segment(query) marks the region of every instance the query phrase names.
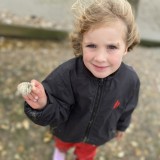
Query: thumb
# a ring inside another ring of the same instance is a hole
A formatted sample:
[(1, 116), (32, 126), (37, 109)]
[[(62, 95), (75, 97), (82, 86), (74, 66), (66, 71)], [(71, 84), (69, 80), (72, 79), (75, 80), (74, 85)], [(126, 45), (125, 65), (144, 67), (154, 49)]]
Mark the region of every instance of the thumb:
[(41, 86), (41, 83), (38, 81), (34, 79), (30, 81), (32, 82), (31, 83), (34, 89), (34, 87), (37, 87)]
[[(32, 80), (31, 81), (32, 87), (32, 91), (35, 92), (36, 92), (40, 89), (41, 91), (42, 87), (42, 84), (38, 81), (34, 79)], [(37, 91), (37, 89), (38, 89), (38, 90)]]
[(44, 88), (42, 84), (38, 81), (34, 79), (30, 81), (32, 82), (31, 83), (33, 87), (32, 90), (32, 92), (39, 96), (45, 95), (44, 94)]

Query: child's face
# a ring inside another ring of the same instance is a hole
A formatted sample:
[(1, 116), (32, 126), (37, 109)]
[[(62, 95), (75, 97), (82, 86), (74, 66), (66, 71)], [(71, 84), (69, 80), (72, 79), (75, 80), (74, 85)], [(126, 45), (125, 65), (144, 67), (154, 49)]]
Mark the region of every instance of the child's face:
[(124, 23), (120, 21), (117, 21), (109, 25), (100, 27), (93, 30), (89, 30), (88, 32), (84, 33), (82, 42), (83, 60), (84, 63), (87, 68), (95, 77), (100, 78), (104, 78), (110, 75), (116, 71), (120, 66), (122, 61), (123, 56), (127, 53), (127, 49), (125, 39), (126, 27)]

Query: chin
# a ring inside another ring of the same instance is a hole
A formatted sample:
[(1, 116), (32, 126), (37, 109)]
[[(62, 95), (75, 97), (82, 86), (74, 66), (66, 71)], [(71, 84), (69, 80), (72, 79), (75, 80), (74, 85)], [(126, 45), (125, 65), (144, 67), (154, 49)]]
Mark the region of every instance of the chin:
[(95, 77), (103, 79), (104, 78), (108, 77), (110, 75), (106, 74), (108, 75), (104, 74), (93, 74)]

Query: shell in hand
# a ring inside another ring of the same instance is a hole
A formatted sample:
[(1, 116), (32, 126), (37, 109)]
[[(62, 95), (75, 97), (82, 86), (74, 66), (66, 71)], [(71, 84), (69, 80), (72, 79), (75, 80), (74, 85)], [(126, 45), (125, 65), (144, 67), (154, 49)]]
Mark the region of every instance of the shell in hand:
[(17, 90), (18, 94), (22, 94), (24, 96), (29, 95), (27, 94), (31, 93), (33, 86), (30, 82), (23, 82), (21, 83), (17, 86)]

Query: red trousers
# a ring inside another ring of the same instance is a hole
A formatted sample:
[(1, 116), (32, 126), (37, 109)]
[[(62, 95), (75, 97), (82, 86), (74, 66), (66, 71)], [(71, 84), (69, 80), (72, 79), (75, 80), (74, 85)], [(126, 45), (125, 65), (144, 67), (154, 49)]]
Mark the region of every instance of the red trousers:
[(55, 137), (54, 138), (55, 142), (55, 146), (61, 151), (63, 152), (67, 152), (70, 148), (74, 147), (75, 148), (74, 153), (76, 156), (76, 160), (94, 160), (94, 158), (96, 154), (96, 150), (97, 146), (85, 143), (72, 143), (64, 142), (59, 139)]

